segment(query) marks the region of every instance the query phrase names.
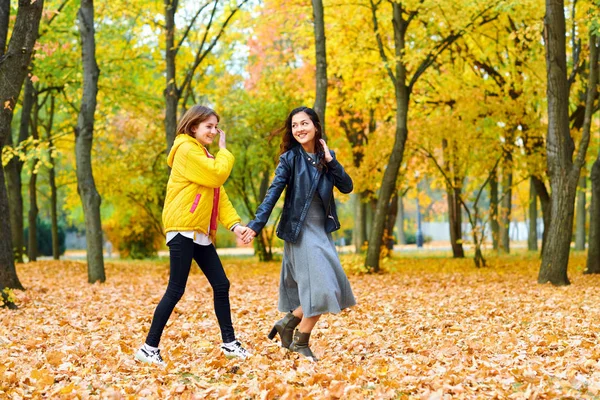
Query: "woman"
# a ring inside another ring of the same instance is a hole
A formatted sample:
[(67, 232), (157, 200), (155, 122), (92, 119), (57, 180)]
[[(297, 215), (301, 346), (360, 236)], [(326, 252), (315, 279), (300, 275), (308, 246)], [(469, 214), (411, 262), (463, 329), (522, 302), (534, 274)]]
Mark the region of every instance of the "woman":
[[(233, 167), (234, 157), (226, 148), (226, 137), (224, 132), (218, 128), (219, 116), (209, 107), (197, 105), (189, 109), (182, 117), (177, 128), (177, 135), (167, 161), (172, 170), (168, 182), (163, 214), (163, 223), (170, 254), (170, 277), (166, 292), (157, 306), (145, 344), (138, 350), (135, 356), (139, 361), (165, 366), (158, 345), (164, 328), (174, 308), (184, 293), (193, 258), (212, 286), (215, 310), (223, 342), (221, 349), (227, 357), (246, 358), (251, 354), (236, 340), (230, 314), (229, 291), (230, 284), (213, 244), (218, 220), (240, 238), (247, 228), (240, 226), (240, 219), (222, 186), (229, 176)], [(214, 158), (205, 147), (213, 142), (218, 133), (220, 151)]]
[(246, 241), (257, 235), (262, 230), (282, 192), (286, 189), (283, 213), (277, 229), (277, 236), (285, 241), (279, 292), (279, 310), (288, 313), (276, 323), (268, 336), (271, 340), (278, 334), (281, 340), (281, 345), (316, 362), (315, 357), (309, 346), (311, 332), (323, 313), (337, 313), (356, 304), (349, 282), (343, 270), (330, 233), (340, 228), (333, 193), (334, 185), (343, 193), (350, 193), (353, 188), (352, 180), (322, 139), (321, 124), (315, 111), (307, 107), (298, 107), (291, 112), (282, 129), (281, 153), (274, 179), (262, 203), (257, 210), (255, 219), (248, 224), (248, 231), (242, 236)]

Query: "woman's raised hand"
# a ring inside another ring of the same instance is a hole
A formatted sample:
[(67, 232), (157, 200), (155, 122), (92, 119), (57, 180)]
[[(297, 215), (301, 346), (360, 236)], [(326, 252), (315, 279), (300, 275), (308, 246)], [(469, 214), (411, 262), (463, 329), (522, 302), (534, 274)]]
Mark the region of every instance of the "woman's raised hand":
[(323, 148), (324, 152), (324, 158), (326, 162), (329, 162), (333, 160), (333, 158), (327, 145), (325, 141), (326, 140), (320, 139), (320, 142)]
[(218, 128), (217, 127), (217, 131), (219, 135), (219, 140), (218, 142), (219, 148), (226, 148), (226, 133), (222, 130)]

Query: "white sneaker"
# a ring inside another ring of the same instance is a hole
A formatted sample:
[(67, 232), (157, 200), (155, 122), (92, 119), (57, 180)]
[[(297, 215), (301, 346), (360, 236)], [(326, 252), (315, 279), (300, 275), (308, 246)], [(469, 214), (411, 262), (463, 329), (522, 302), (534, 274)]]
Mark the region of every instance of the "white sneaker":
[(160, 354), (160, 350), (152, 351), (148, 351), (142, 347), (136, 352), (135, 357), (138, 360), (145, 363), (155, 364), (162, 367), (166, 367), (166, 363), (163, 360)]
[(221, 349), (224, 354), (227, 358), (240, 358), (244, 359), (250, 357), (251, 353), (242, 347), (241, 343), (237, 340), (233, 342), (221, 345)]

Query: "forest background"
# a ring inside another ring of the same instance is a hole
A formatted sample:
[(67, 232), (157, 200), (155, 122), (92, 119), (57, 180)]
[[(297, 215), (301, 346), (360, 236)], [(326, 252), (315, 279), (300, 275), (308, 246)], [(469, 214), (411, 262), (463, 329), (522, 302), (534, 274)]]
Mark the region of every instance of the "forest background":
[[(0, 91), (3, 107), (0, 122), (3, 173), (0, 185), (0, 286), (4, 305), (14, 307), (22, 286), (16, 271), (35, 273), (43, 235), (51, 237), (53, 258), (60, 259), (64, 231), (85, 232), (88, 282), (111, 282), (104, 261), (107, 241), (123, 259), (148, 259), (165, 247), (160, 216), (169, 172), (165, 160), (173, 140), (177, 118), (194, 103), (208, 104), (218, 112), (237, 162), (225, 188), (245, 221), (251, 219), (268, 186), (277, 162), (279, 138), (273, 135), (291, 109), (301, 105), (314, 106), (324, 120), (327, 141), (354, 180), (354, 194), (339, 196), (342, 228), (334, 238), (349, 243), (356, 254), (343, 259), (348, 272), (358, 274), (401, 271), (392, 244), (426, 240), (419, 228), (420, 219), (448, 222), (452, 258), (473, 257), (475, 267), (503, 264), (511, 252), (510, 221), (523, 221), (529, 225), (527, 249), (541, 258), (526, 256), (537, 272), (537, 282), (569, 285), (568, 264), (574, 250), (580, 266), (576, 273), (600, 273), (600, 131), (598, 91), (599, 2), (595, 0), (550, 1), (533, 0), (357, 1), (218, 1), (196, 2), (177, 0), (128, 2), (53, 0), (4, 1), (0, 14)], [(278, 211), (268, 228), (253, 242), (257, 260), (271, 266), (280, 243), (274, 235)], [(217, 240), (220, 247), (236, 246), (232, 233), (221, 231)]]

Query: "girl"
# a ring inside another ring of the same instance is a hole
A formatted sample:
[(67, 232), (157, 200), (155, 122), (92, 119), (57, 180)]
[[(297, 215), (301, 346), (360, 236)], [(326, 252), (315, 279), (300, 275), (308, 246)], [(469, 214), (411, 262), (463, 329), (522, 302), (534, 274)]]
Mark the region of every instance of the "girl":
[(277, 236), (285, 241), (279, 292), (279, 311), (288, 312), (282, 319), (276, 322), (268, 336), (271, 340), (278, 334), (281, 340), (281, 345), (312, 360), (317, 361), (309, 346), (309, 339), (313, 328), (323, 313), (337, 313), (356, 304), (354, 296), (340, 262), (330, 233), (340, 228), (333, 196), (333, 186), (337, 187), (342, 193), (350, 193), (353, 188), (352, 180), (327, 146), (321, 135), (321, 124), (315, 111), (306, 107), (298, 107), (291, 112), (281, 130), (283, 134), (279, 163), (272, 183), (262, 203), (257, 210), (255, 219), (248, 224), (248, 230), (242, 237), (248, 242), (262, 230), (283, 190), (287, 188), (282, 216), (277, 229)]
[[(226, 356), (246, 358), (250, 355), (235, 338), (230, 312), (229, 293), (230, 284), (213, 244), (217, 227), (217, 219), (240, 238), (247, 228), (240, 226), (240, 219), (222, 186), (230, 175), (235, 158), (226, 148), (226, 134), (218, 128), (219, 116), (211, 108), (197, 105), (189, 109), (182, 117), (177, 128), (177, 135), (167, 161), (172, 170), (168, 182), (162, 218), (170, 253), (170, 277), (166, 292), (157, 306), (145, 344), (134, 355), (140, 361), (165, 366), (158, 345), (164, 328), (175, 306), (183, 295), (193, 259), (199, 266), (213, 288), (214, 306), (223, 342), (221, 349)], [(205, 147), (213, 142), (218, 133), (220, 152), (214, 158)]]

